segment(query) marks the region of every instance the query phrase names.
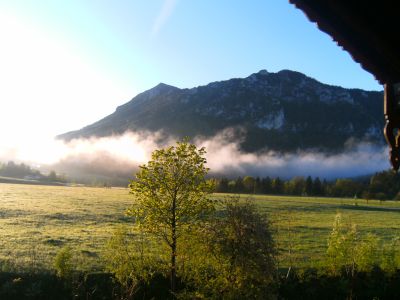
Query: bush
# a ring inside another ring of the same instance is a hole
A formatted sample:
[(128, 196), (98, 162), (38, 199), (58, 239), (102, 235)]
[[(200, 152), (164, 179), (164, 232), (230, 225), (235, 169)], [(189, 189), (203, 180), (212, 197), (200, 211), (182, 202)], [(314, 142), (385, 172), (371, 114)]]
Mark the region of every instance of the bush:
[(378, 240), (376, 236), (369, 234), (362, 240), (355, 224), (343, 225), (341, 214), (337, 214), (334, 223), (332, 231), (328, 239), (327, 257), (326, 261), (329, 272), (335, 276), (340, 274), (343, 269), (347, 275), (354, 276), (357, 271), (369, 272), (375, 266), (379, 266), (378, 244)]
[(148, 247), (149, 241), (145, 239), (144, 235), (141, 233), (135, 235), (125, 227), (117, 229), (107, 244), (105, 249), (103, 258), (105, 262), (106, 270), (112, 273), (125, 290), (125, 294), (130, 297), (136, 294), (140, 288), (145, 286), (152, 282), (154, 278), (160, 274), (164, 274), (163, 265), (154, 253), (152, 253), (150, 247)]
[(203, 232), (203, 243), (197, 243), (203, 250), (197, 250), (198, 260), (192, 259), (192, 265), (187, 267), (191, 270), (187, 274), (187, 283), (192, 289), (193, 293), (186, 293), (183, 297), (190, 298), (223, 299), (266, 299), (275, 297), (275, 285), (276, 273), (275, 260), (276, 250), (270, 227), (270, 223), (257, 212), (255, 206), (249, 202), (241, 203), (236, 198), (224, 203), (225, 208), (222, 213), (221, 217), (215, 219)]
[(56, 275), (61, 278), (69, 278), (72, 274), (73, 269), (72, 258), (72, 252), (71, 248), (67, 246), (68, 247), (63, 247), (57, 254), (54, 261), (54, 267), (56, 271)]

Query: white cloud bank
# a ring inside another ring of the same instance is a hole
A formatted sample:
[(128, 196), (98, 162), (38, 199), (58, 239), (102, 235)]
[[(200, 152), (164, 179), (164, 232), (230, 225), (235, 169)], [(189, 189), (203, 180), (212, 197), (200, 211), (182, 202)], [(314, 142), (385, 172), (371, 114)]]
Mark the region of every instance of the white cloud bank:
[[(327, 154), (313, 151), (309, 152), (301, 151), (294, 153), (279, 153), (272, 151), (261, 153), (244, 153), (240, 150), (239, 145), (226, 139), (223, 133), (209, 139), (198, 138), (194, 141), (197, 146), (206, 147), (208, 166), (213, 174), (234, 177), (241, 175), (266, 176), (279, 176), (287, 178), (295, 176), (317, 176), (328, 179), (339, 177), (356, 176), (368, 174), (389, 168), (387, 151), (386, 147), (379, 147), (362, 143), (340, 154)], [(73, 140), (67, 143), (56, 140), (50, 140), (22, 141), (19, 145), (10, 146), (0, 145), (0, 161), (12, 160), (25, 162), (35, 165), (51, 165), (56, 168), (69, 171), (73, 170), (98, 174), (114, 175), (129, 174), (141, 164), (146, 163), (151, 157), (151, 152), (160, 147), (174, 144), (176, 139), (172, 138), (166, 138), (162, 133), (149, 133), (145, 132), (135, 133), (130, 132), (120, 136)]]
[(209, 140), (199, 141), (199, 145), (205, 146), (209, 154), (208, 159), (208, 164), (213, 172), (224, 174), (263, 176), (279, 176), (287, 178), (295, 176), (306, 176), (310, 175), (315, 177), (330, 178), (365, 175), (389, 168), (388, 157), (387, 151), (385, 147), (380, 147), (369, 144), (362, 143), (342, 153), (336, 154), (329, 154), (313, 151), (299, 151), (296, 153), (280, 153), (271, 151), (259, 154), (245, 153), (241, 152), (238, 144), (226, 141), (217, 136)]

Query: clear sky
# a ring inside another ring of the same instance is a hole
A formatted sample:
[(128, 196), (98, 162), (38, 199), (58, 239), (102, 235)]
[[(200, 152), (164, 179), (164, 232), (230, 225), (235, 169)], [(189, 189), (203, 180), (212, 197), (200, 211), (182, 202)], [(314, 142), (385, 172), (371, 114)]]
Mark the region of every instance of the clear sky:
[(113, 112), (117, 106), (128, 101), (137, 94), (162, 82), (182, 88), (198, 86), (214, 81), (247, 76), (262, 69), (275, 72), (285, 68), (302, 72), (324, 83), (368, 90), (382, 90), (381, 86), (345, 52), (286, 0), (150, 0), (0, 0), (0, 102), (1, 106), (0, 127), (0, 137), (3, 143), (22, 138), (34, 141), (38, 132), (42, 135), (52, 136), (87, 125)]

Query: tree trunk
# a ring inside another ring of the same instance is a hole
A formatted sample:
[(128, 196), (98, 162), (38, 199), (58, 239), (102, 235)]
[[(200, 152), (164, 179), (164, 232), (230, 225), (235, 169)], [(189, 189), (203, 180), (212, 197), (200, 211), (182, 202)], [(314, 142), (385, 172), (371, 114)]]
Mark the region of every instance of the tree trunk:
[(175, 240), (172, 245), (171, 250), (171, 272), (170, 282), (171, 286), (171, 292), (174, 294), (176, 291), (176, 240)]
[(175, 298), (176, 286), (176, 250), (177, 246), (176, 227), (176, 197), (174, 197), (172, 205), (172, 233), (171, 240), (172, 238), (171, 251), (171, 272), (170, 277), (171, 291)]

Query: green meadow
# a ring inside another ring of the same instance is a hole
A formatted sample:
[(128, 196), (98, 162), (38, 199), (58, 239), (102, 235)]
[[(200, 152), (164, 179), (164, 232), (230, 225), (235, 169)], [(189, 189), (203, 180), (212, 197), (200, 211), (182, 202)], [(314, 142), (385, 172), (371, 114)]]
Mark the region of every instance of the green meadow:
[[(102, 253), (105, 244), (118, 226), (132, 224), (132, 220), (125, 215), (125, 211), (134, 201), (128, 190), (123, 188), (101, 188), (27, 185), (19, 184), (0, 184), (0, 266), (3, 270), (9, 268), (29, 268), (51, 269), (53, 260), (60, 247), (69, 246), (73, 249), (76, 268), (85, 271), (102, 270)], [(341, 212), (344, 222), (356, 224), (361, 236), (372, 232), (383, 242), (389, 242), (400, 233), (400, 203), (389, 201), (383, 202), (372, 200), (324, 198), (248, 195), (240, 195), (241, 199), (247, 199), (254, 202), (261, 213), (265, 213), (272, 222), (275, 240), (280, 251), (278, 259), (279, 267), (284, 268), (291, 266), (302, 267), (312, 267), (321, 264), (327, 247), (327, 241), (336, 214)], [(219, 199), (229, 199), (232, 195), (216, 194), (212, 196)]]

